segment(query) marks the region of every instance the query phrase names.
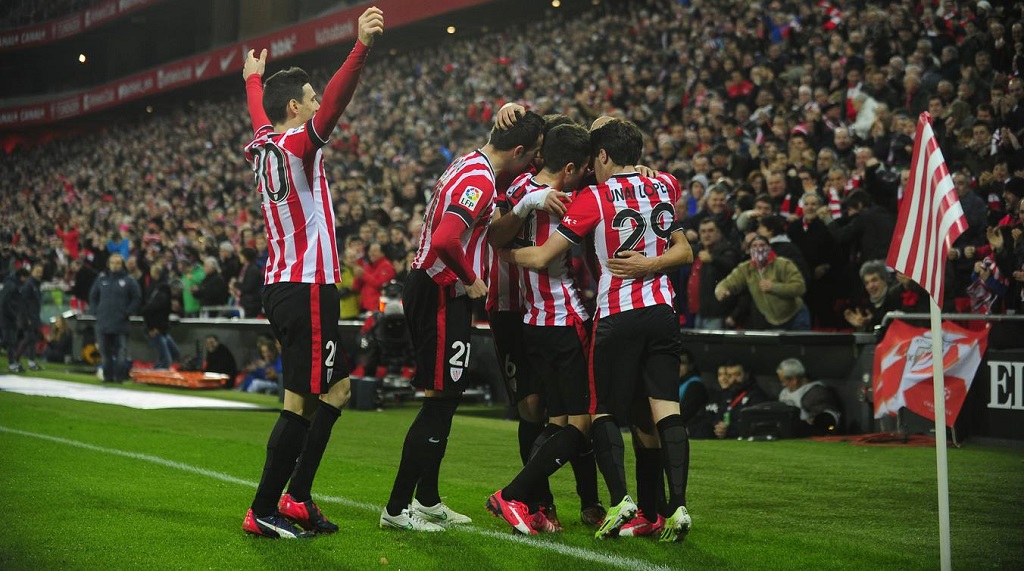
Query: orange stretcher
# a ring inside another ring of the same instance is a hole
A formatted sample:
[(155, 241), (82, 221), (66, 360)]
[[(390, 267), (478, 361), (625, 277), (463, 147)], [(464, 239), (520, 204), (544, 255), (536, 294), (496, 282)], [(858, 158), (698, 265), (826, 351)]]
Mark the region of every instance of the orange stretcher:
[(139, 369), (133, 369), (130, 373), (131, 378), (137, 383), (153, 385), (170, 386), (192, 389), (216, 389), (223, 388), (228, 379), (227, 375), (215, 373), (195, 372), (185, 372), (169, 370)]

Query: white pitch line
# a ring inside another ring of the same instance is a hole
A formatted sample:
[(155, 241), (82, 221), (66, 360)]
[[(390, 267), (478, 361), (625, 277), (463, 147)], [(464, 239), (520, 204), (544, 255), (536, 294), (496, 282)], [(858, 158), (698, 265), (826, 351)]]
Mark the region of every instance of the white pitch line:
[[(470, 532), (477, 535), (511, 542), (526, 546), (532, 547), (579, 559), (629, 570), (646, 571), (672, 571), (677, 568), (656, 565), (647, 561), (592, 551), (588, 549), (515, 534), (508, 534), (470, 526), (456, 526), (448, 529)], [(231, 483), (239, 484), (252, 488), (257, 487), (257, 482), (151, 455), (98, 446), (88, 443), (0, 426), (0, 432), (40, 439), (93, 451), (139, 460)], [(327, 502), (378, 513), (384, 508), (380, 505), (348, 499), (343, 497), (316, 494), (318, 499)]]

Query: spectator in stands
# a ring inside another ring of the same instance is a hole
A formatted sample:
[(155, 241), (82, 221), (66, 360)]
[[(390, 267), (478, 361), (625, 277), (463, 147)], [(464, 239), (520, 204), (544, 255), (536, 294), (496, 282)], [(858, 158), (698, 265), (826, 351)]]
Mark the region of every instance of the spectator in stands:
[(696, 252), (687, 283), (688, 313), (693, 316), (693, 326), (697, 329), (724, 329), (724, 319), (731, 308), (731, 302), (720, 301), (714, 294), (716, 285), (735, 268), (739, 261), (740, 254), (736, 246), (724, 240), (721, 229), (715, 219), (707, 218), (699, 224), (700, 242), (695, 248)]
[(98, 274), (90, 263), (81, 258), (72, 260), (70, 267), (71, 271), (70, 293), (71, 297), (71, 309), (78, 313), (83, 312), (88, 301), (90, 290)]
[(202, 367), (204, 372), (223, 374), (228, 377), (224, 384), (225, 388), (230, 388), (234, 387), (238, 370), (237, 363), (233, 354), (227, 346), (221, 343), (218, 337), (214, 335), (208, 335), (205, 340), (205, 360)]
[[(971, 312), (982, 314), (1004, 313), (1004, 299), (1010, 285), (1010, 277), (1002, 272), (997, 261), (997, 257), (1013, 240), (1012, 231), (1009, 226), (999, 226), (988, 230), (989, 247), (985, 249), (986, 255), (979, 260), (975, 262), (969, 285), (966, 290), (971, 302)], [(998, 245), (998, 250), (994, 247)]]
[(144, 261), (140, 263), (138, 255), (130, 255), (125, 258), (125, 270), (132, 279), (139, 285), (140, 293), (142, 299), (147, 299), (147, 295), (150, 287), (150, 277), (148, 267), (148, 263)]
[(861, 267), (859, 273), (864, 286), (865, 298), (845, 310), (843, 315), (849, 325), (857, 331), (864, 332), (872, 332), (876, 326), (880, 325), (886, 313), (890, 311), (901, 310), (902, 298), (890, 293), (890, 284), (888, 270), (884, 262), (880, 260), (871, 260), (864, 263)]
[(341, 280), (338, 284), (340, 304), (339, 318), (345, 320), (356, 319), (360, 313), (360, 292), (354, 289), (356, 280), (356, 269), (360, 268), (361, 248), (357, 237), (351, 236), (346, 240), (345, 250), (339, 258), (341, 266)]
[(238, 277), (241, 269), (241, 262), (235, 251), (235, 246), (231, 241), (225, 240), (220, 243), (218, 248), (219, 258), (220, 272), (224, 280), (230, 281)]
[(726, 188), (721, 185), (714, 185), (708, 191), (704, 206), (694, 215), (683, 222), (688, 240), (692, 243), (699, 239), (698, 230), (700, 223), (709, 218), (714, 219), (723, 233), (723, 237), (731, 239), (737, 236), (728, 205)]
[(741, 263), (721, 282), (716, 286), (715, 295), (720, 301), (745, 291), (750, 293), (756, 311), (749, 325), (750, 329), (784, 329), (800, 331), (810, 330), (810, 315), (802, 299), (806, 285), (795, 263), (785, 258), (777, 257), (772, 250), (767, 238), (758, 235), (750, 240), (750, 260)]
[(171, 289), (166, 276), (166, 271), (161, 265), (153, 265), (150, 269), (150, 287), (145, 301), (142, 306), (140, 311), (151, 348), (156, 352), (156, 359), (153, 365), (155, 369), (164, 370), (169, 369), (172, 363), (177, 363), (180, 359), (181, 355), (177, 345), (169, 333), (171, 308)]
[(73, 347), (73, 334), (67, 320), (62, 316), (56, 316), (53, 324), (50, 328), (47, 339), (47, 345), (44, 354), (46, 361), (52, 363), (61, 363), (66, 364), (71, 362)]
[(836, 221), (826, 206), (819, 210), (819, 217), (826, 222), (828, 229), (839, 246), (850, 247), (852, 259), (857, 262), (870, 260), (883, 259), (887, 256), (895, 227), (896, 218), (895, 214), (878, 205), (874, 204), (867, 192), (862, 190), (856, 190), (851, 193), (844, 202), (846, 207), (846, 215)]
[(184, 259), (180, 260), (178, 264), (179, 275), (182, 286), (182, 310), (185, 316), (192, 317), (198, 315), (200, 307), (200, 302), (194, 294), (206, 276), (204, 265), (196, 264), (191, 253), (187, 253)]
[(761, 390), (742, 364), (730, 361), (719, 366), (717, 376), (717, 390), (709, 391), (708, 401), (703, 411), (696, 414), (688, 426), (691, 438), (705, 439), (716, 438), (738, 438), (742, 411), (746, 407), (769, 400), (767, 395)]
[(789, 259), (796, 264), (806, 284), (810, 284), (812, 277), (811, 270), (802, 252), (792, 241), (786, 233), (786, 224), (782, 217), (777, 215), (771, 215), (760, 219), (756, 230), (757, 234), (768, 239), (774, 253), (778, 256)]
[(251, 247), (245, 247), (241, 250), (240, 257), (241, 267), (234, 280), (234, 296), (243, 310), (246, 318), (258, 318), (263, 312), (261, 295), (263, 286), (263, 274), (257, 264), (257, 251)]
[(212, 257), (205, 257), (203, 265), (204, 277), (200, 284), (192, 287), (192, 293), (199, 302), (201, 308), (205, 306), (223, 306), (227, 304), (230, 298), (230, 295), (227, 284), (220, 272), (220, 265), (216, 258)]
[(108, 271), (100, 275), (95, 281), (89, 296), (89, 307), (96, 319), (96, 337), (103, 359), (103, 382), (122, 382), (127, 378), (126, 357), (127, 344), (126, 339), (129, 332), (129, 316), (135, 313), (141, 305), (141, 296), (138, 285), (127, 273), (124, 268), (124, 260), (120, 254), (114, 253), (108, 259)]
[(360, 263), (354, 270), (355, 279), (353, 283), (352, 289), (359, 292), (360, 307), (363, 312), (373, 312), (378, 310), (381, 292), (381, 288), (389, 281), (395, 277), (395, 269), (391, 263), (384, 254), (381, 244), (373, 241), (367, 249), (367, 260)]
[(680, 385), (679, 390), (680, 414), (684, 423), (689, 423), (706, 407), (709, 397), (707, 388), (701, 379), (700, 370), (696, 363), (693, 353), (684, 348), (680, 354), (680, 368), (679, 373)]
[(800, 409), (800, 418), (803, 423), (803, 428), (800, 433), (801, 436), (818, 436), (835, 432), (840, 425), (842, 407), (835, 391), (820, 381), (809, 381), (804, 366), (798, 359), (791, 358), (781, 361), (776, 373), (783, 387), (777, 399), (781, 402)]
[(258, 345), (260, 357), (246, 368), (246, 375), (238, 389), (244, 392), (269, 394), (274, 395), (278, 394), (283, 390), (282, 379), (283, 370), (279, 347), (275, 343), (263, 338)]

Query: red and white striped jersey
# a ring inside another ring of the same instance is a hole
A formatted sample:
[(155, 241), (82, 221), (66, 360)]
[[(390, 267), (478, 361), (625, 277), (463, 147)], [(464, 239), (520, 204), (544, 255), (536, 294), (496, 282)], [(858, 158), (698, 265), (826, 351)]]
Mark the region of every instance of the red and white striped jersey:
[(661, 255), (669, 247), (671, 234), (682, 229), (675, 223), (674, 204), (681, 194), (681, 189), (677, 180), (669, 174), (661, 173), (655, 178), (644, 177), (636, 173), (614, 175), (602, 183), (586, 187), (575, 196), (557, 231), (576, 245), (593, 232), (596, 254), (602, 269), (598, 287), (597, 314), (599, 318), (630, 310), (662, 304), (672, 306), (674, 292), (667, 275), (660, 274), (638, 279), (613, 277), (607, 268), (607, 260), (620, 251), (635, 250), (649, 257)]
[(466, 227), (461, 236), (461, 243), (472, 268), (482, 280), (486, 273), (486, 226), (493, 212), (495, 187), (495, 177), (493, 169), (485, 155), (477, 150), (459, 158), (451, 164), (437, 182), (425, 214), (417, 252), (412, 267), (425, 270), (437, 284), (444, 286), (459, 282), (455, 272), (446, 266), (432, 246), (431, 237), (444, 216), (455, 216), (461, 219)]
[[(539, 271), (521, 268), (521, 284), (526, 311), (523, 323), (539, 326), (568, 326), (588, 320), (590, 316), (584, 307), (576, 284), (571, 274), (572, 256), (570, 250), (550, 262), (548, 267)], [(560, 222), (544, 210), (539, 209), (531, 212), (525, 221), (516, 240), (518, 245), (531, 246), (544, 244), (557, 230)], [(512, 207), (528, 194), (548, 190), (550, 186), (538, 183), (532, 176), (519, 181), (507, 190), (507, 199)]]
[[(500, 259), (493, 247), (489, 247), (489, 253), (491, 262), (488, 278), (488, 293), (485, 307), (488, 312), (497, 311), (511, 311), (521, 313), (525, 311), (520, 282), (521, 267), (515, 264), (511, 264)], [(514, 205), (508, 203), (507, 190), (521, 184), (521, 182), (527, 180), (532, 176), (534, 171), (532, 167), (528, 171), (519, 175), (508, 188), (496, 190), (495, 204), (504, 214), (509, 213)]]
[(282, 133), (275, 133), (270, 125), (259, 128), (245, 150), (247, 160), (251, 163), (262, 200), (262, 208), (268, 239), (269, 256), (265, 271), (264, 284), (294, 282), (324, 284), (341, 282), (341, 278), (336, 245), (332, 199), (325, 174), (322, 147), (326, 142), (314, 131), (311, 121)]

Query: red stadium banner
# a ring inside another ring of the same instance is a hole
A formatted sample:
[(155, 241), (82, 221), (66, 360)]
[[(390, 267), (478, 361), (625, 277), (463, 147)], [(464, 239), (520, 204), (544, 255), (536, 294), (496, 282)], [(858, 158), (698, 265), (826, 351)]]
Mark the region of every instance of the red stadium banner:
[[(72, 96), (63, 96), (15, 107), (0, 108), (0, 129), (13, 129), (50, 123), (113, 107), (120, 104), (231, 74), (237, 74), (241, 83), (241, 68), (244, 55), (251, 49), (259, 50), (267, 48), (270, 62), (331, 45), (355, 40), (358, 16), (365, 10), (366, 5), (345, 9), (255, 38), (176, 61), (96, 87)], [(485, 3), (490, 0), (444, 0), (429, 2), (418, 0), (381, 0), (373, 4), (385, 11), (387, 27), (391, 29), (453, 11)]]
[[(928, 419), (935, 420), (935, 400), (933, 394), (933, 357), (931, 347), (931, 330), (914, 327), (897, 319), (890, 326), (882, 342), (876, 347), (873, 371), (873, 385), (875, 418), (896, 415), (899, 409), (904, 407)], [(943, 322), (942, 331), (946, 426), (953, 426), (963, 404), (987, 347), (988, 328), (978, 331), (967, 330), (949, 322)]]
[(137, 10), (166, 0), (109, 0), (72, 15), (42, 23), (8, 30), (0, 31), (0, 51), (12, 51), (59, 41), (115, 20)]

